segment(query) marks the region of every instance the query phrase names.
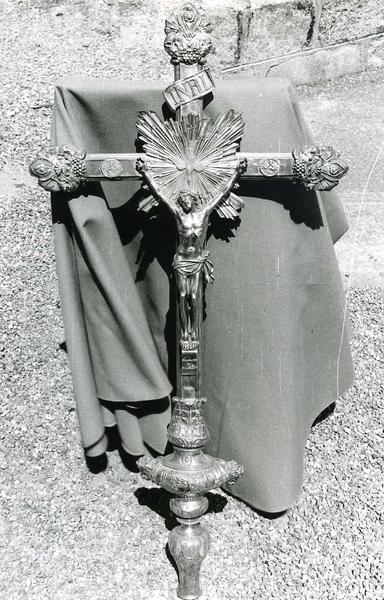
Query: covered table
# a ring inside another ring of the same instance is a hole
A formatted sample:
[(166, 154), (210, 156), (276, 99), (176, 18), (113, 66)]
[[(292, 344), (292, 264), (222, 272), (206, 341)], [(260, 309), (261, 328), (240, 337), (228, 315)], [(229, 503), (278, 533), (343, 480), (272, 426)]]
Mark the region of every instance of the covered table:
[[(352, 384), (353, 372), (347, 336), (344, 295), (333, 246), (348, 226), (337, 194), (308, 192), (290, 182), (241, 182), (236, 193), (243, 198), (245, 205), (235, 222), (212, 217), (207, 241), (216, 274), (215, 284), (206, 288), (206, 316), (203, 336), (205, 415), (212, 437), (207, 452), (245, 465), (245, 473), (230, 491), (254, 507), (269, 512), (282, 511), (294, 503), (301, 489), (304, 446), (313, 420)], [(137, 209), (146, 193), (138, 180), (89, 184), (83, 196), (69, 199), (54, 193), (52, 201), (57, 267), (66, 338), (84, 448), (89, 457), (104, 453), (108, 445), (104, 428), (117, 424), (125, 452), (137, 456), (153, 451), (163, 453), (167, 444), (166, 430), (170, 417), (170, 395), (175, 383), (174, 357), (176, 342), (172, 265), (176, 233), (172, 217), (163, 207), (155, 217)], [(81, 79), (63, 81), (56, 87), (52, 136), (53, 145), (71, 144), (90, 153), (139, 152), (135, 123), (140, 110), (155, 110), (161, 117), (170, 118), (161, 95), (166, 83)], [(242, 152), (286, 152), (310, 142), (291, 84), (283, 79), (219, 81), (213, 102), (208, 102), (206, 112), (212, 116), (232, 108), (243, 113), (246, 128), (240, 148)]]

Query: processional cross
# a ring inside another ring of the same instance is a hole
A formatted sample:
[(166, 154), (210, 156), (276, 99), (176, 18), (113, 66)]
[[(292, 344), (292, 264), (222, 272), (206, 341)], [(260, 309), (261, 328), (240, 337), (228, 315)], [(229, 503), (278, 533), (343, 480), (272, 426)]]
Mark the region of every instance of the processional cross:
[(173, 12), (165, 24), (165, 50), (170, 54), (175, 72), (175, 82), (164, 91), (166, 101), (175, 114), (175, 118), (163, 122), (152, 110), (139, 113), (137, 124), (138, 136), (143, 144), (144, 153), (130, 154), (89, 154), (68, 146), (42, 150), (30, 166), (30, 173), (37, 177), (41, 186), (48, 191), (76, 193), (89, 181), (116, 180), (142, 177), (151, 195), (141, 201), (139, 208), (146, 212), (155, 210), (159, 202), (165, 204), (177, 220), (178, 242), (173, 264), (177, 293), (178, 316), (177, 367), (177, 396), (173, 398), (174, 408), (167, 436), (175, 451), (165, 457), (140, 459), (139, 465), (142, 475), (175, 495), (169, 505), (180, 524), (169, 533), (169, 548), (177, 564), (179, 572), (178, 596), (186, 600), (198, 598), (201, 593), (199, 578), (201, 564), (209, 549), (209, 534), (199, 521), (208, 508), (207, 492), (220, 486), (233, 484), (242, 473), (242, 467), (232, 460), (228, 462), (205, 454), (202, 449), (210, 436), (203, 417), (201, 341), (204, 282), (213, 281), (213, 267), (205, 245), (210, 213), (215, 210), (219, 216), (228, 219), (236, 217), (244, 202), (232, 192), (238, 177), (260, 180), (294, 180), (309, 190), (331, 190), (348, 168), (331, 146), (306, 146), (288, 153), (240, 153), (238, 149), (244, 126), (241, 114), (231, 110), (212, 119), (203, 116), (203, 97), (215, 88), (209, 69), (204, 66), (206, 56), (212, 49), (211, 26), (202, 13), (190, 3)]

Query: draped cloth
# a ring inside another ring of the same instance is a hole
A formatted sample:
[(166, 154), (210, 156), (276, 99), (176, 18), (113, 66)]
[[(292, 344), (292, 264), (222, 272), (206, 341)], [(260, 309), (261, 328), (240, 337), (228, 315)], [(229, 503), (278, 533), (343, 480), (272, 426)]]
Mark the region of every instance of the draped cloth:
[[(281, 511), (294, 504), (302, 485), (304, 447), (309, 430), (317, 415), (343, 393), (352, 382), (353, 372), (348, 341), (345, 299), (333, 246), (348, 226), (337, 194), (308, 192), (290, 182), (243, 182), (236, 192), (246, 203), (237, 220), (231, 222), (212, 214), (207, 245), (216, 274), (215, 283), (206, 287), (206, 311), (203, 338), (203, 391), (208, 400), (204, 409), (211, 436), (207, 451), (216, 456), (239, 461), (246, 470), (231, 492), (256, 508), (267, 511)], [(164, 453), (170, 412), (169, 396), (174, 384), (176, 339), (172, 265), (175, 248), (175, 223), (165, 208), (159, 207), (155, 219), (137, 209), (145, 194), (139, 180), (90, 184), (82, 196), (68, 199), (59, 194), (53, 195), (52, 204), (57, 269), (67, 345), (83, 443), (88, 456), (96, 456), (107, 450), (105, 428), (117, 423), (125, 451), (137, 455), (153, 450)], [(166, 83), (84, 79), (62, 81), (56, 86), (52, 135), (53, 145), (71, 144), (90, 153), (140, 152), (136, 139), (136, 119), (139, 110), (156, 110), (161, 117), (170, 117), (161, 95)], [(311, 141), (290, 83), (282, 79), (219, 81), (214, 98), (206, 97), (206, 112), (212, 116), (232, 108), (243, 113), (246, 128), (241, 145), (242, 152), (286, 152)]]

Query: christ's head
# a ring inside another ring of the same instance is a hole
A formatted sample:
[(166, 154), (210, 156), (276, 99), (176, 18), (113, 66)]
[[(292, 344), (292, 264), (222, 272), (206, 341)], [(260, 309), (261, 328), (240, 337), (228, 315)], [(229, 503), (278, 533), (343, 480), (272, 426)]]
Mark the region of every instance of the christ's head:
[(180, 192), (177, 202), (182, 209), (184, 213), (188, 214), (188, 213), (192, 212), (195, 206), (196, 206), (197, 200), (195, 195), (190, 193), (191, 192), (186, 192), (182, 191), (184, 192)]

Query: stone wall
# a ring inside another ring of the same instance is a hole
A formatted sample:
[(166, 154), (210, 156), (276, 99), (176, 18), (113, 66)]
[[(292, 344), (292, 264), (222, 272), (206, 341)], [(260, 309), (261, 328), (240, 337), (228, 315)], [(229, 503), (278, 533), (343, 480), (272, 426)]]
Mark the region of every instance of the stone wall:
[(234, 77), (250, 74), (261, 76), (288, 76), (297, 83), (310, 83), (372, 68), (384, 68), (384, 3), (380, 0), (304, 0), (295, 1), (255, 3), (245, 2), (246, 9), (240, 14), (243, 21), (246, 13), (251, 23), (242, 42), (243, 51), (238, 58), (234, 57), (234, 64), (223, 69), (223, 75)]
[[(209, 62), (213, 69), (215, 77), (274, 76), (289, 76), (297, 83), (310, 83), (372, 68), (384, 67), (384, 0), (202, 0), (194, 0), (196, 5), (202, 4), (212, 22), (216, 49)], [(167, 57), (162, 50), (164, 21), (173, 9), (182, 4), (184, 0), (23, 0), (24, 4), (50, 11), (70, 10), (76, 11), (88, 22), (94, 18), (119, 49), (120, 58), (127, 65), (126, 76), (130, 78), (158, 78), (171, 76), (172, 71)]]
[(384, 2), (381, 0), (322, 0), (321, 4), (322, 8), (320, 18), (320, 27), (319, 38), (322, 45), (331, 44), (337, 42), (342, 42), (373, 34), (384, 33)]
[[(262, 76), (288, 76), (298, 83), (310, 83), (349, 73), (384, 66), (384, 3), (380, 0), (208, 0), (202, 3), (213, 24), (216, 50), (211, 60), (216, 77), (241, 77), (251, 74)], [(148, 0), (136, 1), (104, 0), (111, 9), (122, 16), (120, 33), (122, 48), (135, 50), (135, 59), (142, 65), (159, 64), (159, 72), (165, 72), (158, 51), (163, 36), (162, 27), (164, 19), (174, 7), (180, 4), (180, 0)]]

